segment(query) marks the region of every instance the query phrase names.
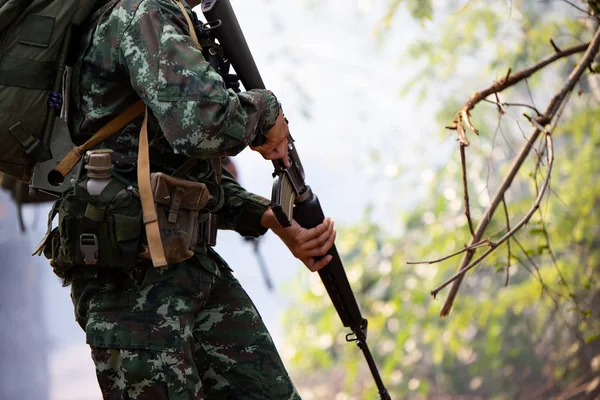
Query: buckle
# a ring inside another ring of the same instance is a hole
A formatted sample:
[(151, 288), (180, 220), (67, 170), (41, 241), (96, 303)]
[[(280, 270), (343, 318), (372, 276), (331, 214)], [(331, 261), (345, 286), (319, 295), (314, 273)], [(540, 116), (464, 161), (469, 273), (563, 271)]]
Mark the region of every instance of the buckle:
[(85, 233), (80, 236), (80, 249), (83, 254), (84, 258), (84, 263), (87, 265), (95, 265), (98, 260), (98, 251), (99, 249), (97, 235)]
[(212, 247), (216, 246), (217, 228), (217, 215), (209, 212), (200, 216), (200, 221), (198, 229), (198, 244), (208, 245)]

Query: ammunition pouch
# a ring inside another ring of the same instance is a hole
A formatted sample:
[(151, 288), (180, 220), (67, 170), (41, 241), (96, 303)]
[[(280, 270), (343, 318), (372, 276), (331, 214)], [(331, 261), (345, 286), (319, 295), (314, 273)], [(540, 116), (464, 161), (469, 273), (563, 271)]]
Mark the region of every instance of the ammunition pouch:
[[(145, 236), (141, 204), (138, 190), (115, 180), (111, 181), (98, 196), (92, 196), (85, 190), (87, 179), (66, 193), (55, 205), (49, 215), (49, 229), (45, 237), (35, 250), (34, 254), (43, 254), (49, 259), (56, 275), (64, 279), (67, 270), (76, 265), (92, 265), (97, 267), (118, 268), (133, 268), (139, 258), (151, 259)], [(160, 173), (152, 173), (151, 184), (161, 238), (168, 264), (174, 264), (185, 260), (193, 256), (196, 246), (201, 245), (212, 246), (216, 245), (217, 222), (216, 215), (207, 208), (214, 200), (206, 184), (179, 179)], [(58, 228), (51, 229), (53, 217), (58, 213)]]
[[(215, 216), (205, 209), (211, 197), (206, 184), (177, 178), (161, 173), (151, 173), (151, 187), (157, 215), (160, 235), (167, 263), (172, 264), (181, 262), (193, 256), (196, 244), (214, 245), (216, 237), (216, 223)], [(146, 245), (141, 257), (151, 259), (150, 254)]]

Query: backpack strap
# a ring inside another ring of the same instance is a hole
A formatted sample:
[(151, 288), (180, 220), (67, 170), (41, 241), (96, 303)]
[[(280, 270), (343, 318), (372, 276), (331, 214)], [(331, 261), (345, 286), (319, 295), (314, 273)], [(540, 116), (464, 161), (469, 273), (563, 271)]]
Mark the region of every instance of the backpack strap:
[(55, 169), (65, 177), (70, 172), (85, 153), (85, 152), (108, 138), (119, 131), (134, 119), (144, 112), (144, 103), (140, 100), (129, 107), (121, 114), (104, 126), (87, 141), (79, 146), (75, 146), (61, 161)]

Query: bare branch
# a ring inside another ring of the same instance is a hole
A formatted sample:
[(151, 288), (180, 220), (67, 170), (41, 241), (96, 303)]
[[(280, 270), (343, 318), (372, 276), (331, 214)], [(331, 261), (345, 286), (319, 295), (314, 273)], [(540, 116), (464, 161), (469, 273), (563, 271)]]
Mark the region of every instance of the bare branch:
[(535, 107), (528, 104), (522, 103), (512, 103), (495, 101), (487, 99), (483, 99), (483, 101), (495, 104), (499, 107), (501, 113), (506, 113), (506, 111), (504, 107), (510, 106), (519, 107), (523, 107), (528, 108), (536, 112), (539, 117), (542, 114)]
[(470, 251), (480, 247), (487, 246), (493, 247), (495, 243), (492, 243), (489, 238), (476, 243), (455, 252), (449, 255), (435, 260), (425, 261), (407, 261), (406, 264), (414, 265), (423, 264), (432, 264), (441, 262), (460, 254), (466, 251)]
[[(567, 82), (559, 92), (555, 94), (548, 105), (543, 117), (535, 120), (542, 126), (552, 120), (561, 107), (567, 96), (573, 89), (587, 67), (593, 60), (600, 46), (600, 27), (596, 32), (582, 59), (570, 75)], [(508, 174), (504, 179), (481, 220), (475, 232), (472, 243), (480, 241), (491, 220), (494, 213), (524, 161), (528, 156), (533, 145), (542, 131), (538, 128), (535, 128), (529, 139), (525, 144), (515, 159)], [(467, 252), (464, 257), (459, 268), (459, 272), (441, 311), (441, 316), (445, 316), (449, 313), (467, 267), (471, 265), (473, 253)], [(528, 76), (541, 68), (540, 64), (547, 65), (558, 58), (549, 57), (545, 61), (511, 76), (510, 81), (524, 75), (524, 71), (532, 71)], [(564, 51), (569, 51), (573, 54), (582, 50), (578, 47)], [(475, 94), (472, 99), (487, 97)], [(472, 106), (477, 103), (470, 100)], [(558, 52), (552, 57), (558, 57)], [(436, 293), (442, 288), (437, 288)]]
[(495, 245), (489, 249), (480, 256), (441, 285), (434, 289), (431, 293), (434, 297), (446, 286), (462, 277), (468, 271), (477, 265), (501, 244), (506, 241), (525, 225), (531, 218), (538, 209), (540, 205), (546, 190), (549, 184), (554, 159), (553, 150), (552, 138), (549, 132), (547, 131), (546, 136), (548, 160), (548, 171), (542, 189), (539, 193), (533, 206), (521, 221), (501, 238), (495, 242)]
[(459, 144), (460, 148), (461, 163), (462, 169), (462, 174), (464, 197), (465, 211), (464, 213), (467, 219), (469, 227), (472, 236), (473, 238), (475, 234), (471, 217), (470, 210), (470, 203), (468, 191), (467, 173), (466, 162), (465, 148), (466, 146), (462, 144)]
[(586, 14), (586, 15), (590, 15), (590, 13), (586, 10), (580, 7), (572, 2), (568, 0), (561, 0), (576, 9)]
[[(508, 251), (507, 259), (507, 263), (505, 271), (505, 286), (508, 286), (510, 274), (511, 256), (510, 239), (508, 239), (507, 242), (507, 253)], [(507, 232), (510, 232), (510, 222), (508, 210), (507, 206), (504, 195), (502, 199), (503, 206), (505, 213), (506, 224), (507, 228)]]
[(530, 67), (513, 74), (509, 71), (504, 79), (496, 82), (489, 87), (472, 95), (471, 97), (463, 107), (456, 117), (455, 124), (459, 132), (459, 139), (463, 145), (469, 145), (463, 128), (461, 133), (461, 126), (464, 122), (473, 133), (478, 134), (478, 132), (470, 120), (470, 111), (480, 102), (491, 94), (500, 92), (531, 76), (533, 74), (555, 61), (568, 56), (585, 51), (589, 47), (589, 43), (571, 47), (561, 52), (556, 52), (552, 55), (547, 57)]

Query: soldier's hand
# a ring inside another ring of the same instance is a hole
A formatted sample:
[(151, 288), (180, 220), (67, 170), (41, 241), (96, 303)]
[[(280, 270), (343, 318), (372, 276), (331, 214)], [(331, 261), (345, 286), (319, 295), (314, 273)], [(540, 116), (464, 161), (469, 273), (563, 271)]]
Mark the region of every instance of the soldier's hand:
[(280, 111), (274, 126), (269, 130), (265, 136), (266, 141), (262, 145), (255, 147), (251, 146), (251, 149), (260, 153), (266, 160), (282, 160), (286, 168), (290, 166), (288, 155), (288, 145), (289, 129), (282, 111)]
[(262, 225), (271, 229), (287, 246), (295, 257), (299, 259), (313, 272), (317, 271), (326, 266), (331, 261), (332, 256), (326, 254), (334, 244), (336, 233), (333, 220), (327, 218), (319, 225), (311, 229), (307, 229), (300, 226), (295, 220), (290, 227), (282, 228), (277, 221), (271, 209), (263, 214)]

